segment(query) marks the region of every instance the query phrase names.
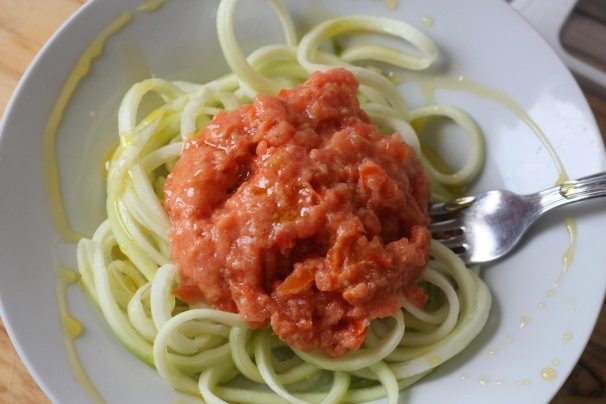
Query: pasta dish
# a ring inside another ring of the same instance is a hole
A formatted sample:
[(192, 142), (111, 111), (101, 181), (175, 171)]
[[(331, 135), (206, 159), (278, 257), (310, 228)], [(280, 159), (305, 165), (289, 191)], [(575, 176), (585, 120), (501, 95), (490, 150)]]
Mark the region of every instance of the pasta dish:
[[(438, 57), (438, 48), (425, 33), (402, 21), (370, 16), (344, 16), (326, 20), (298, 38), (291, 17), (280, 0), (268, 0), (278, 15), (284, 31), (285, 44), (269, 44), (245, 56), (235, 36), (234, 15), (238, 0), (221, 0), (217, 14), (217, 33), (230, 73), (204, 84), (150, 78), (135, 85), (125, 94), (118, 112), (118, 144), (107, 164), (107, 217), (92, 237), (78, 243), (78, 263), (82, 285), (103, 314), (114, 333), (130, 351), (154, 367), (173, 388), (212, 403), (307, 403), (364, 402), (386, 397), (389, 403), (396, 403), (400, 392), (464, 349), (479, 334), (487, 319), (492, 298), (484, 282), (446, 247), (431, 239), (427, 206), (431, 199), (444, 199), (450, 189), (468, 185), (480, 171), (484, 158), (482, 135), (470, 115), (453, 106), (433, 104), (411, 109), (389, 72), (426, 70)], [(467, 161), (460, 169), (446, 172), (415, 129), (434, 116), (446, 117), (462, 127), (470, 143)], [(348, 38), (369, 34), (402, 42), (402, 48), (375, 41), (350, 42)]]

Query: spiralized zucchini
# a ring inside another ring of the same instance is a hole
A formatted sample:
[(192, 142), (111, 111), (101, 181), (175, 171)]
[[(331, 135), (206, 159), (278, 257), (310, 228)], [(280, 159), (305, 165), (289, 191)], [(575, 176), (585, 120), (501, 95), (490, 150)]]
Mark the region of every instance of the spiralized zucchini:
[[(463, 350), (484, 326), (492, 300), (485, 284), (449, 250), (435, 241), (430, 246), (431, 260), (420, 279), (431, 299), (423, 311), (403, 299), (403, 309), (389, 318), (374, 320), (362, 348), (338, 358), (295, 350), (276, 338), (269, 328), (253, 329), (236, 314), (217, 311), (202, 305), (190, 306), (176, 299), (171, 292), (178, 284), (178, 269), (171, 259), (167, 233), (171, 224), (162, 205), (163, 182), (181, 153), (183, 142), (207, 125), (218, 111), (230, 111), (249, 101), (259, 92), (273, 94), (301, 83), (313, 72), (341, 66), (351, 71), (360, 83), (359, 96), (362, 107), (378, 127), (399, 132), (420, 156), (433, 181), (442, 186), (464, 185), (475, 179), (484, 159), (482, 137), (473, 120), (463, 111), (452, 106), (430, 105), (409, 111), (399, 89), (377, 68), (363, 68), (358, 62), (401, 69), (424, 70), (437, 58), (438, 48), (427, 35), (405, 22), (369, 16), (347, 16), (324, 21), (297, 41), (294, 24), (280, 0), (269, 0), (282, 22), (287, 45), (268, 45), (245, 57), (235, 37), (233, 21), (237, 0), (221, 0), (217, 15), (218, 38), (232, 73), (203, 85), (152, 78), (135, 85), (126, 93), (119, 110), (119, 144), (110, 162), (107, 178), (107, 218), (90, 239), (82, 239), (78, 246), (78, 264), (84, 288), (101, 311), (115, 334), (130, 351), (157, 369), (160, 375), (177, 390), (201, 397), (208, 403), (315, 403), (362, 402), (387, 397), (389, 403), (397, 403), (399, 392)], [(448, 117), (461, 126), (469, 138), (470, 152), (463, 169), (452, 173), (440, 172), (423, 153), (411, 121), (435, 115)], [(396, 37), (419, 50), (414, 54), (380, 45), (356, 45), (335, 55), (319, 48), (336, 35), (356, 35), (362, 32)], [(148, 94), (157, 93), (164, 103), (140, 121), (137, 117)]]

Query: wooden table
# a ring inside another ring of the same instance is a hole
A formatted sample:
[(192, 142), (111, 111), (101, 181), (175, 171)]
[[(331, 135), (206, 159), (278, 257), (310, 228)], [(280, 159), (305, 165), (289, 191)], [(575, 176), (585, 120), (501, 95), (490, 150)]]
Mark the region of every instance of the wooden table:
[[(87, 0), (0, 0), (0, 116), (3, 114), (9, 99), (21, 76), (39, 50), (57, 28)], [(553, 401), (554, 404), (569, 403), (601, 403), (606, 401), (606, 306), (602, 311), (600, 318), (589, 343), (573, 372)], [(43, 403), (49, 401), (33, 379), (15, 351), (0, 318), (0, 403)], [(592, 89), (588, 88), (585, 92), (603, 133), (606, 134), (606, 99), (592, 93)]]

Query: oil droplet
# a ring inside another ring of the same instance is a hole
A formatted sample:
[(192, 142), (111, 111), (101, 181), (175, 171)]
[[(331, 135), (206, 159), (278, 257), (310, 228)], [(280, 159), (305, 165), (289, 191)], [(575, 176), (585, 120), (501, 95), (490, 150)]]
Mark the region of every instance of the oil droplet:
[(143, 12), (151, 12), (155, 11), (163, 5), (166, 1), (167, 0), (149, 0), (143, 4), (138, 7), (137, 10)]
[(490, 347), (487, 351), (489, 355), (495, 355), (506, 348), (507, 344), (511, 343), (512, 342), (514, 338), (512, 335), (508, 335), (505, 339), (505, 342), (499, 344), (495, 346)]
[(433, 18), (428, 16), (426, 16), (422, 18), (422, 23), (426, 26), (432, 26), (434, 21), (433, 22)]
[(398, 0), (385, 0), (383, 1), (386, 7), (390, 10), (395, 10), (397, 9), (399, 5)]
[(81, 323), (72, 316), (66, 313), (62, 313), (62, 321), (64, 330), (69, 337), (74, 339), (80, 336), (83, 330)]
[(579, 195), (579, 191), (575, 185), (574, 182), (564, 182), (560, 187), (559, 192), (561, 196), (568, 199), (572, 199)]
[(563, 342), (566, 343), (570, 342), (573, 338), (573, 333), (569, 332), (566, 332), (563, 337)]
[(548, 292), (549, 297), (555, 296), (555, 291), (559, 286), (563, 280), (566, 274), (569, 269), (573, 259), (576, 246), (577, 232), (576, 222), (571, 218), (567, 218), (564, 222), (568, 235), (569, 243), (568, 247), (564, 253), (562, 257), (562, 268), (560, 272), (559, 276), (554, 285), (553, 289)]
[(462, 374), (461, 372), (460, 379), (463, 380), (467, 380), (469, 377), (469, 373), (467, 372), (463, 372)]
[(67, 284), (73, 283), (77, 281), (78, 279), (78, 274), (76, 271), (65, 269), (60, 269), (59, 271), (59, 275), (62, 281), (63, 281)]
[(437, 355), (433, 355), (428, 358), (430, 365), (435, 367), (438, 366), (443, 363), (443, 362), (442, 358)]
[(541, 309), (545, 308), (546, 304), (544, 301), (540, 301), (537, 305), (538, 308)]
[(520, 328), (527, 326), (531, 319), (531, 316), (529, 315), (524, 315), (521, 317), (520, 324)]
[(558, 359), (554, 359), (552, 362), (553, 365), (556, 366), (560, 365), (561, 361)]
[(570, 299), (569, 300), (569, 304), (570, 306), (569, 311), (570, 313), (574, 313), (576, 310), (576, 299), (572, 298)]
[(543, 380), (548, 381), (552, 381), (556, 379), (557, 373), (553, 368), (545, 368), (541, 370), (541, 376)]
[(515, 382), (515, 385), (518, 386), (528, 386), (532, 383), (531, 379), (526, 379), (522, 380), (519, 380)]
[(557, 283), (555, 284), (553, 289), (548, 290), (547, 295), (550, 298), (554, 296), (555, 296), (556, 292), (556, 289), (558, 285)]
[(506, 381), (503, 379), (497, 379), (495, 383), (497, 384), (495, 385), (502, 386), (506, 384)]
[(486, 375), (483, 375), (478, 378), (478, 380), (479, 384), (484, 386), (490, 383), (490, 377)]
[(560, 185), (559, 192), (562, 197), (569, 199), (573, 198), (577, 192), (577, 189), (574, 183), (570, 182), (565, 182)]

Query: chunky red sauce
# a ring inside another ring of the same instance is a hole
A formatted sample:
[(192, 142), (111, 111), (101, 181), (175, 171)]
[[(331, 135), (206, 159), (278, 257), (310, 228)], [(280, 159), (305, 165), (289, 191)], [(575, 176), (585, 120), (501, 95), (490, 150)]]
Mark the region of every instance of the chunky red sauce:
[(170, 238), (173, 258), (180, 268), (181, 283), (174, 293), (185, 302), (207, 301), (214, 308), (237, 313), (255, 326), (270, 324), (277, 335), (290, 345), (306, 351), (322, 351), (334, 357), (359, 348), (365, 337), (371, 319), (393, 315), (401, 306), (401, 294), (421, 308), (427, 297), (416, 281), (427, 262), (430, 240), (428, 210), (429, 180), (413, 151), (397, 134), (386, 136), (380, 133), (360, 108), (356, 93), (358, 83), (349, 71), (337, 69), (324, 73), (314, 73), (306, 83), (294, 89), (282, 91), (277, 97), (258, 95), (253, 103), (231, 112), (218, 114), (207, 128), (186, 143), (181, 157), (165, 183), (165, 205), (172, 223)]

